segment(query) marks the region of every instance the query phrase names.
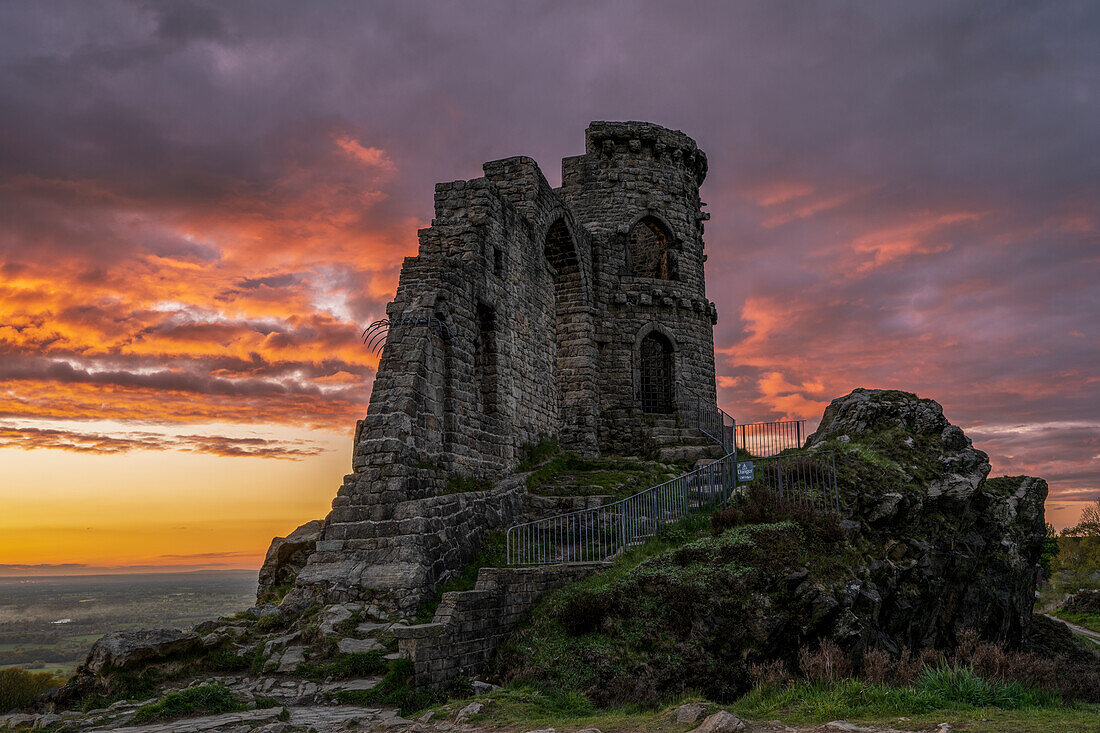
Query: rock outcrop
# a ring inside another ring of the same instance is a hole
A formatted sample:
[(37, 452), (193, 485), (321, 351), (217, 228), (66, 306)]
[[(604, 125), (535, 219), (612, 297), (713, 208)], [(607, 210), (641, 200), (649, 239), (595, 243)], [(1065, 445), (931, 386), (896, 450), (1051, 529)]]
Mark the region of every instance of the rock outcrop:
[(174, 629), (152, 629), (148, 630), (108, 633), (94, 643), (85, 660), (65, 686), (54, 691), (51, 696), (54, 703), (64, 706), (81, 698), (113, 694), (120, 690), (120, 680), (124, 680), (122, 686), (132, 685), (139, 672), (151, 667), (182, 658), (200, 649), (203, 644), (201, 634)]
[(1045, 481), (1026, 477), (987, 478), (990, 463), (957, 426), (948, 423), (939, 404), (901, 391), (860, 390), (833, 402), (806, 448), (834, 452), (842, 507), (840, 517), (750, 491), (712, 516), (713, 528), (667, 538), (675, 548), (630, 567), (595, 576), (548, 599), (509, 646), (501, 663), (512, 678), (579, 688), (599, 703), (652, 700), (696, 689), (718, 701), (733, 700), (751, 687), (752, 669), (778, 664), (790, 671), (800, 670), (800, 650), (834, 643), (857, 667), (871, 650), (895, 657), (956, 648), (964, 632), (1011, 648), (1020, 645), (1031, 622), (1038, 562), (1044, 541)]
[(1100, 614), (1100, 590), (1081, 590), (1067, 597), (1061, 606), (1060, 610), (1071, 613), (1096, 614)]
[(951, 646), (961, 630), (976, 629), (984, 639), (1018, 645), (1030, 625), (1038, 564), (1045, 537), (1044, 504), (1048, 485), (1041, 479), (1026, 477), (987, 478), (990, 468), (987, 455), (974, 447), (960, 428), (949, 423), (938, 403), (905, 392), (858, 389), (830, 404), (817, 431), (806, 441), (809, 449), (837, 449), (845, 459), (838, 462), (841, 486), (847, 495), (847, 515), (860, 524), (860, 533), (883, 551), (881, 557), (870, 557), (860, 569), (861, 591), (882, 597), (873, 616), (836, 631), (848, 641), (895, 651), (899, 645), (916, 648)]
[(287, 588), (292, 585), (322, 536), (324, 527), (324, 520), (313, 520), (300, 526), (287, 536), (274, 538), (269, 547), (263, 564), (259, 572), (257, 598), (260, 603), (275, 599), (281, 586)]

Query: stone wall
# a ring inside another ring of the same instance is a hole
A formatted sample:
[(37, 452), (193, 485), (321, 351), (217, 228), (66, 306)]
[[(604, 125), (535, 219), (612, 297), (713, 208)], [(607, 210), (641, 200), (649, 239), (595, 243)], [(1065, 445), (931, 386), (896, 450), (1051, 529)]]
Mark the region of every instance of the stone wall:
[(390, 612), (407, 617), (413, 615), (420, 604), (433, 596), (437, 587), (450, 579), (468, 563), (487, 532), (505, 528), (527, 514), (526, 485), (521, 477), (509, 477), (492, 490), (460, 493), (399, 502), (392, 505), (378, 504), (360, 506), (355, 522), (345, 522), (327, 530), (326, 538), (319, 541), (307, 564), (298, 575), (295, 588), (286, 596), (285, 603), (298, 604), (319, 596), (329, 603), (370, 600)]
[(483, 178), (436, 184), (432, 226), (419, 231), (419, 254), (404, 261), (395, 300), (386, 307), (390, 325), (367, 412), (356, 428), (352, 468), (335, 497), (321, 540), (298, 579), (299, 588), (326, 589), (329, 598), (387, 595), (390, 605), (404, 609), (430, 594), (471, 557), (486, 530), (516, 520), (522, 489), (475, 493), (460, 501), (446, 494), (472, 479), (499, 488), (513, 473), (525, 445), (551, 434), (566, 448), (588, 456), (604, 451), (635, 454), (647, 445), (654, 419), (641, 410), (641, 344), (648, 335), (656, 333), (671, 353), (668, 406), (686, 398), (689, 387), (709, 402), (716, 396), (712, 331), (717, 315), (703, 288), (703, 220), (698, 188), (706, 174), (706, 157), (685, 134), (649, 124), (594, 122), (586, 132), (585, 154), (563, 160), (563, 186), (553, 190), (532, 158), (514, 157), (485, 163)]
[(539, 568), (482, 568), (474, 590), (446, 593), (431, 623), (411, 626), (396, 626), (392, 628), (399, 641), (399, 652), (413, 663), (417, 684), (423, 686), (443, 684), (459, 676), (474, 674), (490, 659), (500, 644), (545, 593), (607, 567), (609, 563), (588, 563)]

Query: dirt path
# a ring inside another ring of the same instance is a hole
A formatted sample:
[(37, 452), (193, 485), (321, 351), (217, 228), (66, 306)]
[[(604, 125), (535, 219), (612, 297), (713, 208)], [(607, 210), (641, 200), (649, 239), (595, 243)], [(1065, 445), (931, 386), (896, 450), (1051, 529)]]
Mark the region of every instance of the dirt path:
[(1089, 629), (1069, 622), (1049, 614), (1043, 614), (1047, 617), (1055, 621), (1065, 624), (1072, 632), (1100, 645), (1100, 632), (1093, 631)]

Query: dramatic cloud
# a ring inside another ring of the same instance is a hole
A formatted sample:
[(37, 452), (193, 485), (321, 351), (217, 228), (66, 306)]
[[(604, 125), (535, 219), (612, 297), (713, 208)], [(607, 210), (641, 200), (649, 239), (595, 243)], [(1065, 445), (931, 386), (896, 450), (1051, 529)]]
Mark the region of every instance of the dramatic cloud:
[[(1098, 496), (1100, 381), (1100, 182), (1100, 6), (1089, 2), (1025, 3), (549, 2), (380, 3), (118, 2), (0, 6), (0, 416), (18, 428), (1, 445), (115, 452), (153, 449), (309, 459), (310, 444), (198, 438), (187, 424), (231, 423), (345, 432), (365, 408), (377, 359), (357, 339), (393, 295), (402, 259), (416, 252), (416, 229), (431, 222), (433, 182), (478, 176), (483, 160), (531, 154), (555, 183), (559, 158), (581, 152), (583, 127), (592, 119), (646, 119), (687, 131), (709, 155), (708, 283), (721, 317), (716, 333), (722, 403), (742, 421), (818, 416), (829, 400), (858, 386), (903, 388), (934, 398), (991, 454), (995, 472), (1044, 474), (1060, 507)], [(124, 427), (110, 434), (71, 428), (78, 421), (108, 420)], [(309, 491), (331, 494), (335, 473)]]
[(319, 454), (324, 449), (308, 442), (291, 443), (255, 437), (230, 437), (218, 435), (167, 435), (160, 433), (135, 431), (110, 435), (67, 430), (0, 425), (0, 448), (14, 447), (26, 450), (48, 448), (87, 453), (108, 454), (126, 453), (135, 450), (174, 450), (231, 457), (252, 457), (300, 460), (305, 457)]

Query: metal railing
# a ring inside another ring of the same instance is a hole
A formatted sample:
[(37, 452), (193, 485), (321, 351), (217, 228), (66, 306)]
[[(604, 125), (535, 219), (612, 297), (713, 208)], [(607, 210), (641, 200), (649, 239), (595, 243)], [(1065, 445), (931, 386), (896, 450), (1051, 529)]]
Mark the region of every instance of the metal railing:
[(821, 511), (840, 511), (840, 500), (836, 477), (835, 454), (830, 451), (793, 453), (739, 461), (737, 465), (737, 490), (762, 490), (781, 500)]
[(746, 452), (755, 457), (765, 457), (774, 455), (786, 450), (801, 449), (806, 436), (805, 431), (805, 420), (794, 420), (743, 424), (736, 425), (736, 445), (738, 450)]
[(606, 561), (628, 547), (640, 544), (654, 536), (661, 525), (726, 500), (735, 483), (736, 457), (732, 453), (712, 463), (618, 501), (595, 508), (580, 510), (510, 527), (506, 534), (506, 553), (508, 565), (533, 565)]
[(831, 451), (782, 455), (739, 461), (732, 452), (712, 463), (626, 498), (602, 506), (562, 514), (510, 527), (506, 534), (506, 556), (508, 565), (541, 565), (605, 561), (655, 536), (661, 526), (702, 510), (726, 503), (733, 495), (752, 488), (758, 488), (779, 499), (822, 511), (839, 511), (840, 503), (836, 480), (835, 459)]
[(728, 453), (736, 453), (736, 421), (712, 401), (701, 397), (682, 387), (683, 393), (679, 410), (681, 423), (684, 427), (695, 428), (716, 442)]

